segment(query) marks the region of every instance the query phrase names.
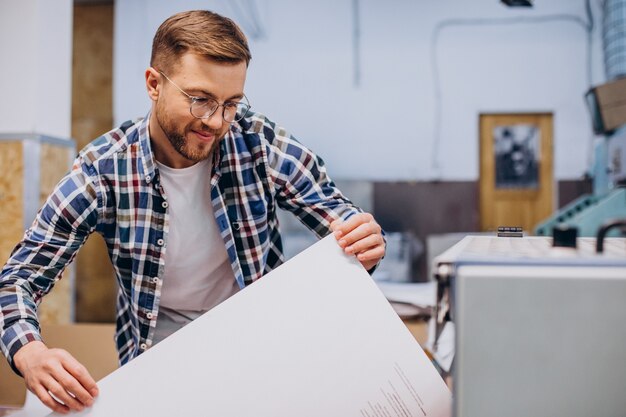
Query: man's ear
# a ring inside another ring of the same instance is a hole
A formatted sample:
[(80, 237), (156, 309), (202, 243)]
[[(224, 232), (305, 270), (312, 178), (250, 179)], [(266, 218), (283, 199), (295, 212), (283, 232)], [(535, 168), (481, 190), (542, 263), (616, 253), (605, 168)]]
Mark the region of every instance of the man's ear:
[(146, 86), (149, 98), (153, 101), (157, 101), (161, 90), (160, 75), (158, 71), (152, 67), (150, 67), (145, 71)]

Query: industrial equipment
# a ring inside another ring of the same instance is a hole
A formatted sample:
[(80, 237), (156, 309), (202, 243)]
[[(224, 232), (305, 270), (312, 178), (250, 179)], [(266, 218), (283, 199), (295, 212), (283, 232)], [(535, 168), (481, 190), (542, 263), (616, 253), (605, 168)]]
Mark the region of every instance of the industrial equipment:
[(626, 385), (626, 253), (626, 238), (604, 238), (611, 228), (624, 229), (626, 221), (616, 221), (601, 229), (599, 238), (577, 238), (572, 228), (561, 231), (554, 237), (521, 237), (469, 236), (437, 258), (435, 275), (438, 284), (437, 335), (447, 320), (453, 320), (455, 327), (455, 354), (453, 368), (454, 409), (456, 417), (477, 416), (483, 417), (500, 416), (611, 416), (624, 415), (626, 400), (623, 390)]
[[(535, 234), (547, 237), (554, 226), (564, 223), (579, 228), (579, 236), (593, 236), (598, 227), (608, 219), (626, 217), (626, 190), (620, 187), (626, 185), (626, 35), (626, 2), (622, 0), (607, 0), (602, 3), (602, 41), (604, 64), (607, 83), (590, 88), (585, 97), (590, 113), (594, 134), (605, 136), (595, 141), (593, 156), (594, 160), (590, 175), (593, 179), (593, 193), (581, 197), (559, 210), (536, 227)], [(586, 4), (589, 15), (591, 11), (588, 0)], [(590, 30), (594, 26), (590, 21)]]

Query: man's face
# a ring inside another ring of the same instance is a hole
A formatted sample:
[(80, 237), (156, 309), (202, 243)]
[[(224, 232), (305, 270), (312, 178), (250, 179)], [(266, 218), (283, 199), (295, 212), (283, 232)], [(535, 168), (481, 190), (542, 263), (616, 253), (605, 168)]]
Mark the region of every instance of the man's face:
[[(219, 107), (211, 117), (203, 119), (196, 118), (190, 112), (191, 100), (174, 85), (175, 84), (192, 97), (214, 98), (219, 103), (242, 101), (246, 72), (246, 62), (235, 64), (218, 63), (194, 54), (185, 54), (167, 76), (171, 82), (159, 73), (160, 90), (153, 106), (153, 117), (150, 128), (151, 137), (155, 143), (155, 154), (160, 162), (178, 168), (192, 165), (209, 157), (230, 128), (230, 124), (223, 119), (223, 107)], [(158, 126), (151, 126), (155, 120)]]

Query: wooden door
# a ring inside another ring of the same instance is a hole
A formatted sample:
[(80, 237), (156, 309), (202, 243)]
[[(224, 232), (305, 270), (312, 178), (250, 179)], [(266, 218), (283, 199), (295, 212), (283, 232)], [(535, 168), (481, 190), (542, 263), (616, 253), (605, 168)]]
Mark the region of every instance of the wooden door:
[(500, 226), (522, 226), (526, 234), (532, 234), (536, 225), (552, 214), (554, 197), (553, 192), (553, 118), (551, 113), (530, 113), (526, 114), (480, 114), (480, 218), (482, 231), (494, 231)]
[[(72, 102), (72, 137), (76, 139), (78, 149), (82, 149), (88, 143), (113, 127), (112, 86), (113, 34), (114, 3), (110, 2), (74, 2)], [(76, 290), (77, 294), (76, 307), (76, 321), (81, 322), (115, 322), (116, 307), (117, 284), (104, 239), (97, 233), (92, 233), (76, 257)]]

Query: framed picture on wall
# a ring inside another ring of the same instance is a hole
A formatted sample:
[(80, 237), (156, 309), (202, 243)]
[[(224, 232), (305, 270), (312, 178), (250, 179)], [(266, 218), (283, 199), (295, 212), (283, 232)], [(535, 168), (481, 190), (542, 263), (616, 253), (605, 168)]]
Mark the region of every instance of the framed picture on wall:
[(553, 113), (480, 113), (480, 154), (479, 158), (480, 174), (480, 207), (481, 231), (496, 231), (498, 226), (521, 226), (526, 231), (532, 231), (535, 226), (553, 212), (554, 190), (553, 163)]
[(522, 188), (529, 189), (536, 189), (539, 185), (540, 146), (541, 142), (541, 132), (538, 125), (529, 123), (511, 124), (497, 124), (493, 129), (493, 144), (495, 163), (495, 189), (518, 189)]

